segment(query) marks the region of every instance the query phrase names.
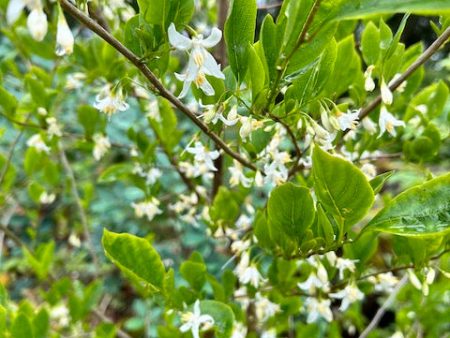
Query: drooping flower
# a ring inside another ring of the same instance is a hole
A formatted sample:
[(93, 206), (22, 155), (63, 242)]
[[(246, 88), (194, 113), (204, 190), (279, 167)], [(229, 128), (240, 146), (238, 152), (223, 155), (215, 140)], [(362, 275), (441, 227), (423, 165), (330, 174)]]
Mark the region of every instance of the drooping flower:
[(272, 302), (267, 298), (263, 296), (258, 292), (257, 292), (255, 296), (255, 309), (256, 315), (259, 321), (264, 322), (266, 321), (280, 311), (280, 306), (277, 304)]
[(389, 87), (386, 83), (384, 79), (382, 79), (381, 86), (381, 94), (382, 100), (385, 105), (391, 105), (393, 101), (393, 94)]
[(193, 338), (200, 338), (200, 330), (209, 329), (214, 325), (214, 319), (210, 315), (201, 313), (200, 305), (200, 301), (198, 299), (194, 304), (193, 308), (193, 312), (189, 312), (183, 313), (181, 318), (183, 323), (181, 327), (180, 326), (180, 331), (184, 333), (185, 332), (191, 331)]
[(195, 159), (197, 165), (205, 165), (208, 170), (213, 171), (217, 171), (217, 169), (214, 165), (214, 160), (215, 160), (220, 156), (220, 152), (216, 150), (212, 151), (207, 151), (205, 147), (201, 142), (197, 141), (194, 147), (187, 147), (186, 150), (189, 153), (194, 155), (194, 161)]
[(386, 130), (390, 134), (395, 137), (396, 135), (395, 127), (401, 126), (405, 127), (405, 122), (397, 119), (388, 111), (387, 110), (385, 106), (382, 106), (380, 112), (379, 120), (380, 132), (378, 137), (381, 137), (384, 133)]
[(237, 112), (237, 107), (235, 106), (229, 111), (227, 117), (225, 117), (223, 112), (220, 108), (218, 109), (213, 105), (207, 105), (205, 106), (201, 105), (201, 107), (205, 109), (205, 113), (201, 115), (206, 123), (210, 123), (215, 124), (220, 120), (224, 125), (228, 126), (232, 126), (236, 124), (239, 120)]
[(354, 130), (357, 127), (359, 118), (359, 110), (355, 110), (357, 111), (348, 111), (347, 113), (339, 112), (338, 111), (337, 118), (338, 122), (341, 130), (344, 131), (348, 129)]
[(124, 100), (121, 88), (119, 88), (115, 91), (111, 89), (109, 83), (102, 88), (100, 93), (96, 96), (95, 100), (94, 107), (100, 111), (108, 115), (109, 117), (114, 114), (117, 110), (121, 111), (125, 111), (130, 107)]
[(34, 135), (28, 139), (27, 144), (28, 148), (29, 147), (35, 148), (38, 152), (42, 152), (49, 153), (50, 151), (50, 149), (42, 139), (41, 135), (40, 134), (36, 134)]
[(365, 163), (361, 168), (361, 170), (366, 176), (369, 180), (374, 179), (377, 174), (376, 166), (370, 163)]
[(254, 131), (260, 128), (265, 124), (263, 123), (265, 122), (256, 120), (251, 117), (243, 116), (240, 117), (241, 127), (239, 131), (240, 137), (244, 140)]
[(339, 271), (339, 278), (342, 279), (344, 278), (344, 272), (347, 270), (353, 273), (356, 269), (355, 263), (359, 261), (357, 260), (352, 260), (339, 257), (336, 259), (336, 263), (335, 266)]
[(96, 133), (98, 134), (94, 134), (93, 139), (94, 143), (93, 154), (94, 157), (97, 161), (101, 159), (107, 152), (110, 149), (111, 145), (107, 136), (103, 136), (102, 134)]
[(233, 326), (233, 330), (232, 333), (231, 338), (246, 338), (247, 334), (247, 326), (240, 322), (235, 322)]
[(377, 132), (376, 124), (368, 117), (367, 117), (362, 120), (362, 124), (365, 130), (366, 129), (371, 136)]
[(307, 324), (317, 322), (320, 318), (324, 318), (326, 321), (330, 322), (333, 320), (333, 316), (332, 312), (330, 308), (332, 302), (328, 299), (320, 299), (312, 297), (308, 297), (305, 302), (305, 308), (307, 315)]
[(87, 79), (85, 74), (80, 72), (75, 72), (77, 73), (72, 73), (67, 75), (65, 86), (65, 89), (70, 90), (78, 89), (82, 87), (83, 85), (83, 80)]
[(261, 282), (264, 282), (265, 280), (259, 272), (259, 271), (254, 264), (250, 263), (250, 256), (248, 252), (244, 252), (241, 257), (241, 259), (239, 263), (236, 267), (234, 271), (235, 275), (237, 275), (241, 284), (250, 284), (257, 289)]
[(340, 308), (341, 312), (347, 310), (350, 305), (355, 302), (363, 299), (364, 298), (364, 294), (359, 290), (355, 283), (353, 283), (348, 285), (343, 289), (335, 293), (330, 293), (330, 297), (337, 299), (341, 299), (342, 300)]
[(149, 221), (152, 221), (155, 216), (161, 214), (162, 210), (158, 207), (160, 203), (156, 198), (152, 197), (152, 198), (146, 201), (141, 202), (137, 203), (132, 203), (131, 205), (134, 209), (136, 216), (139, 218), (146, 216)]
[(8, 25), (11, 25), (15, 23), (26, 6), (26, 1), (24, 0), (10, 0), (8, 4), (6, 15)]
[(247, 177), (244, 175), (242, 166), (239, 162), (235, 161), (234, 162), (234, 166), (228, 168), (231, 174), (231, 176), (229, 182), (231, 187), (232, 187), (236, 186), (240, 184), (244, 187), (247, 188), (251, 187), (252, 179)]
[(50, 204), (54, 202), (56, 198), (56, 195), (52, 193), (50, 194), (45, 191), (44, 191), (40, 194), (39, 198), (39, 202), (42, 204)]
[(73, 50), (74, 42), (74, 37), (68, 25), (65, 17), (61, 9), (59, 12), (57, 27), (56, 44), (56, 55), (60, 56), (72, 54)]
[(399, 281), (397, 277), (392, 274), (392, 272), (387, 272), (389, 273), (383, 273), (376, 276), (372, 276), (367, 280), (373, 284), (374, 284), (375, 290), (375, 291), (382, 292), (390, 293), (392, 292)]
[(52, 117), (49, 117), (45, 119), (48, 126), (47, 128), (47, 132), (50, 137), (55, 137), (53, 136), (59, 137), (63, 136), (62, 135), (61, 127), (60, 126), (57, 122), (56, 118)]
[(33, 38), (37, 41), (42, 41), (47, 33), (48, 28), (47, 17), (42, 8), (40, 2), (36, 7), (32, 9), (27, 19), (27, 26), (30, 33)]
[(372, 77), (372, 73), (375, 67), (374, 65), (369, 65), (364, 74), (365, 82), (365, 86), (364, 86), (366, 91), (371, 92), (375, 89), (375, 83)]
[(206, 95), (211, 96), (215, 94), (214, 88), (211, 85), (206, 78), (206, 75), (212, 76), (221, 79), (226, 79), (215, 59), (206, 49), (213, 47), (219, 43), (222, 37), (222, 33), (218, 28), (213, 28), (209, 37), (205, 39), (201, 34), (190, 39), (176, 31), (175, 25), (172, 23), (169, 27), (168, 31), (169, 41), (173, 47), (179, 50), (186, 51), (189, 53), (189, 59), (187, 68), (184, 74), (175, 74), (178, 80), (183, 81), (184, 83), (182, 91), (179, 96), (181, 98), (185, 97), (193, 81), (199, 89), (200, 88), (204, 91)]

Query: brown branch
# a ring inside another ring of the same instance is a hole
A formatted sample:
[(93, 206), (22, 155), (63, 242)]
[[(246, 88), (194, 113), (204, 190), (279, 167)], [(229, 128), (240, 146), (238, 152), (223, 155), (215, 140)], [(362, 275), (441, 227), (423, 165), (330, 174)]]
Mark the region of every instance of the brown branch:
[[(400, 85), (420, 67), (427, 61), (447, 42), (450, 37), (450, 27), (445, 30), (443, 34), (436, 39), (417, 59), (409, 66), (405, 72), (391, 83), (389, 87), (390, 91), (395, 91)], [(359, 115), (360, 120), (361, 120), (370, 114), (382, 101), (381, 94), (371, 102), (364, 108), (361, 111)]]
[(232, 150), (229, 146), (202, 121), (181, 101), (168, 90), (163, 85), (155, 75), (141, 59), (126, 47), (112, 35), (97, 23), (76, 7), (68, 0), (58, 0), (62, 8), (113, 47), (135, 65), (155, 89), (158, 94), (165, 98), (170, 102), (185, 115), (206, 135), (220, 148), (226, 153), (246, 167), (254, 171), (258, 170), (256, 166), (248, 160), (243, 157), (238, 153)]

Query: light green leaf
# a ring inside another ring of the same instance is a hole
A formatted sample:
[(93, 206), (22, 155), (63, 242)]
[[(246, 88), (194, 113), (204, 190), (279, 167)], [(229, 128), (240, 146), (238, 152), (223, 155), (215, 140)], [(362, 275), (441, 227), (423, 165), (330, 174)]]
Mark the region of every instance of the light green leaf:
[(234, 223), (239, 215), (239, 205), (236, 200), (234, 195), (226, 187), (222, 186), (219, 190), (215, 197), (209, 212), (211, 219), (219, 225), (226, 226), (234, 226)]
[(227, 47), (229, 63), (238, 81), (242, 81), (246, 74), (248, 66), (248, 49), (253, 44), (256, 21), (257, 8), (255, 0), (233, 0), (230, 6), (230, 14), (225, 24), (224, 33)]
[(162, 290), (165, 271), (164, 266), (158, 253), (152, 246), (148, 240), (124, 233), (122, 234), (115, 233), (104, 229), (102, 240), (103, 247), (106, 255), (124, 274), (146, 290), (152, 292), (156, 292)]
[(98, 179), (99, 183), (107, 183), (114, 182), (122, 178), (128, 174), (132, 172), (133, 167), (131, 163), (125, 162), (126, 163), (121, 163), (115, 164), (105, 169), (100, 175)]
[(142, 16), (147, 23), (160, 25), (165, 26), (168, 13), (170, 7), (169, 0), (138, 0), (139, 9)]
[(34, 337), (32, 328), (30, 320), (28, 317), (21, 313), (15, 318), (15, 319), (12, 325), (11, 330), (11, 337), (18, 338), (32, 338)]
[(0, 87), (0, 106), (4, 108), (3, 109), (6, 114), (10, 116), (14, 115), (16, 107), (17, 107), (17, 100), (14, 95), (10, 94), (6, 89), (1, 86)]
[(249, 50), (249, 55), (250, 63), (249, 68), (252, 87), (252, 97), (253, 103), (256, 99), (258, 94), (261, 92), (265, 85), (266, 79), (264, 66), (258, 54), (252, 45)]
[(361, 41), (361, 49), (363, 58), (367, 65), (374, 65), (377, 63), (380, 53), (380, 32), (374, 23), (370, 21), (367, 24), (362, 34)]
[(374, 199), (374, 193), (368, 181), (363, 173), (351, 163), (345, 159), (330, 155), (315, 145), (312, 156), (313, 164), (312, 174), (314, 181), (315, 192), (318, 199), (322, 204), (326, 211), (335, 216), (337, 221), (342, 220), (346, 229), (363, 218), (373, 203)]
[(231, 335), (235, 318), (233, 312), (229, 306), (223, 303), (217, 301), (209, 300), (202, 300), (200, 304), (201, 313), (210, 315), (214, 319), (215, 337), (220, 338), (229, 338)]
[(428, 1), (418, 0), (362, 0), (358, 1), (348, 1), (346, 5), (342, 8), (336, 18), (337, 20), (359, 19), (374, 15), (398, 13), (411, 13), (427, 15), (444, 15), (450, 13), (450, 2), (447, 0), (426, 0)]
[(394, 171), (388, 171), (390, 172), (386, 172), (377, 176), (371, 180), (370, 179), (370, 184), (375, 194), (379, 193), (388, 179), (394, 174)]
[(382, 210), (374, 217), (363, 231), (372, 230), (391, 233), (398, 235), (416, 237), (428, 237), (444, 235), (450, 231), (450, 174), (446, 174), (418, 186), (413, 187), (400, 194), (396, 197)]
[(311, 225), (314, 220), (315, 214), (314, 203), (311, 195), (309, 189), (302, 187), (298, 187), (291, 183), (287, 183), (277, 187), (273, 190), (268, 201), (267, 211), (270, 226), (280, 231), (284, 232), (287, 236), (291, 236), (300, 241), (304, 233)]

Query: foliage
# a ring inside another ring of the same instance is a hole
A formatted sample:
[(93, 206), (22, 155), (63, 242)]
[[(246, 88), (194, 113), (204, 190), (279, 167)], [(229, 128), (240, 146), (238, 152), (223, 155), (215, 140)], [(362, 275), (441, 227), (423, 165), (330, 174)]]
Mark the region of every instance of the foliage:
[[(36, 1), (0, 0), (0, 338), (26, 338), (82, 336), (97, 337), (409, 337), (419, 331), (423, 337), (444, 337), (448, 332), (450, 197), (448, 51), (450, 1), (287, 0), (277, 3), (249, 0), (214, 1), (200, 0), (75, 1)], [(425, 22), (435, 41), (410, 41), (405, 38), (415, 22)], [(381, 322), (375, 322), (377, 310), (383, 315)]]

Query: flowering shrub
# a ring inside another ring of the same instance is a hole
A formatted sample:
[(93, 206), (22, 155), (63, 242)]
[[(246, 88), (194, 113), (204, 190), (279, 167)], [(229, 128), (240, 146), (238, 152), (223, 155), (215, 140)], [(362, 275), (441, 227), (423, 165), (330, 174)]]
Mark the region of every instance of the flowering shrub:
[[(2, 0), (0, 4), (0, 165), (0, 337), (28, 338), (55, 337), (443, 337), (449, 333), (450, 221), (449, 126), (449, 58), (445, 45), (450, 36), (450, 0), (383, 0), (287, 0), (276, 2), (250, 0), (140, 0), (136, 1)], [(435, 40), (409, 41), (404, 35), (413, 22), (423, 23)]]

